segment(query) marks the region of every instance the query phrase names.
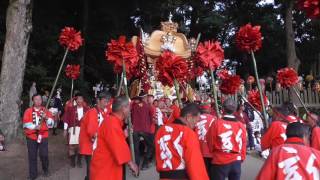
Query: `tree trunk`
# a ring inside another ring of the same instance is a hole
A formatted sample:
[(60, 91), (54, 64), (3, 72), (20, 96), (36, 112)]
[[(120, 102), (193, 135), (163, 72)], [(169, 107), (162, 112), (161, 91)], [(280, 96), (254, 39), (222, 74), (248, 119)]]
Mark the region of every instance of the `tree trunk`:
[(7, 11), (6, 20), (6, 37), (2, 59), (2, 64), (0, 82), (0, 128), (4, 131), (6, 138), (11, 139), (16, 136), (18, 127), (21, 120), (20, 113), (20, 106), (23, 81), (27, 55), (28, 46), (30, 34), (32, 30), (32, 7), (33, 3), (32, 0), (10, 0)]
[(286, 4), (285, 21), (286, 39), (286, 45), (287, 63), (288, 67), (293, 67), (297, 72), (300, 64), (300, 61), (297, 56), (296, 54), (295, 41), (295, 36), (293, 28), (293, 11), (295, 3), (295, 0), (289, 0), (284, 4)]

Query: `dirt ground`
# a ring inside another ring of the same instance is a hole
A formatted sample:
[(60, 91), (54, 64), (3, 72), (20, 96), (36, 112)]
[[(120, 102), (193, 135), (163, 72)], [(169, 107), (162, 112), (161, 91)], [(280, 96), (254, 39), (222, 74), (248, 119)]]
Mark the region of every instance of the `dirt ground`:
[[(22, 139), (16, 139), (6, 146), (7, 151), (0, 152), (0, 180), (23, 180), (27, 179), (28, 175), (28, 161), (26, 141), (23, 137)], [(68, 179), (68, 160), (67, 156), (66, 151), (67, 146), (65, 145), (61, 130), (57, 136), (53, 136), (49, 135), (49, 169), (51, 176), (50, 178), (44, 178), (43, 173), (41, 167), (40, 158), (38, 162), (38, 167), (39, 179)]]
[[(43, 177), (43, 173), (41, 167), (40, 159), (38, 162), (38, 166), (39, 178), (36, 180), (83, 180), (85, 175), (86, 169), (85, 163), (83, 160), (83, 168), (70, 168), (69, 164), (69, 160), (67, 156), (67, 147), (64, 140), (61, 129), (56, 137), (50, 134), (49, 141), (49, 163), (50, 177), (47, 178)], [(26, 143), (25, 139), (17, 139), (7, 146), (7, 151), (3, 152), (0, 152), (0, 180), (26, 180), (28, 176), (28, 160)], [(253, 155), (248, 155), (246, 160), (242, 165), (242, 172), (241, 179), (246, 180), (254, 180), (263, 163), (261, 159)], [(139, 178), (134, 178), (131, 173), (127, 172), (127, 180), (151, 180), (158, 179), (158, 174), (153, 166), (147, 170), (140, 172)]]

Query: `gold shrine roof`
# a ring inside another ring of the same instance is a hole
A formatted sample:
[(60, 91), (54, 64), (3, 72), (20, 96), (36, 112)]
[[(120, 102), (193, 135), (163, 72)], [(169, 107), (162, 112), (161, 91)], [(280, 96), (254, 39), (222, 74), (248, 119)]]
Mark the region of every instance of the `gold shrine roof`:
[(184, 58), (189, 58), (191, 55), (191, 49), (190, 49), (188, 41), (186, 37), (183, 33), (178, 33), (177, 31), (178, 27), (178, 23), (172, 22), (170, 18), (169, 21), (163, 22), (161, 22), (161, 30), (156, 30), (152, 32), (150, 36), (146, 41), (144, 45), (145, 54), (151, 57), (159, 57), (164, 50), (169, 50), (176, 54), (176, 55), (180, 56)]

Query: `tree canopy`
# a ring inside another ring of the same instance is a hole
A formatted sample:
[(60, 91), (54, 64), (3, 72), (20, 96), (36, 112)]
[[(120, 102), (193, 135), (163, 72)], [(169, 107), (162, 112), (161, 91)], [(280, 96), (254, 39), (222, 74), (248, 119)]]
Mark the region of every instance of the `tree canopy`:
[[(80, 63), (80, 59), (84, 58), (84, 70), (83, 79), (76, 82), (76, 87), (88, 93), (92, 91), (91, 87), (101, 80), (111, 84), (115, 81), (111, 65), (106, 62), (105, 57), (106, 43), (111, 39), (123, 34), (129, 37), (139, 34), (139, 27), (149, 33), (159, 28), (160, 22), (167, 20), (170, 11), (173, 15), (173, 20), (179, 23), (181, 32), (185, 33), (188, 37), (196, 37), (198, 33), (202, 34), (201, 41), (211, 39), (219, 40), (224, 47), (226, 59), (241, 62), (237, 69), (239, 74), (243, 77), (253, 74), (249, 55), (240, 52), (236, 49), (234, 41), (236, 32), (240, 26), (250, 22), (254, 25), (260, 25), (263, 36), (263, 47), (256, 55), (260, 76), (264, 77), (275, 73), (278, 68), (286, 66), (286, 42), (284, 17), (285, 13), (285, 5), (284, 1), (277, 0), (273, 3), (264, 3), (260, 0), (248, 0), (244, 1), (238, 0), (164, 0), (160, 1), (154, 0), (134, 0), (130, 1), (120, 0), (114, 1), (96, 0), (92, 1), (86, 0), (57, 0), (53, 1), (42, 0), (33, 2), (33, 29), (30, 39), (24, 85), (24, 93), (28, 91), (32, 81), (36, 81), (39, 87), (50, 89), (63, 55), (64, 50), (57, 41), (61, 29), (65, 26), (72, 26), (85, 32), (85, 38), (86, 45), (80, 49), (86, 53), (75, 52), (68, 56), (67, 64)], [(303, 12), (296, 8), (293, 12), (296, 48), (298, 58), (301, 60), (300, 73), (309, 74), (313, 63), (319, 61), (319, 21), (308, 19)], [(9, 0), (0, 2), (0, 56), (4, 44), (6, 8)], [(69, 89), (69, 80), (61, 75), (60, 85)]]

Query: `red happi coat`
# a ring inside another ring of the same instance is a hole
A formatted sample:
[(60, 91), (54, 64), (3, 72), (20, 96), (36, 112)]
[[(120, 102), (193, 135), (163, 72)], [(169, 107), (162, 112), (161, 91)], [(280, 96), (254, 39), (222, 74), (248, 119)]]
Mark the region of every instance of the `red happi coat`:
[(213, 121), (217, 118), (209, 114), (204, 114), (200, 115), (200, 120), (196, 123), (196, 127), (195, 130), (198, 136), (198, 137), (200, 144), (201, 150), (203, 157), (211, 158), (212, 156), (212, 155), (209, 150), (206, 138), (207, 133), (209, 130), (213, 122)]
[(91, 109), (87, 111), (83, 118), (81, 122), (79, 140), (79, 153), (83, 155), (92, 155), (93, 147), (94, 140), (96, 136), (98, 131), (99, 125), (101, 125), (101, 121), (99, 124), (98, 114), (99, 112), (102, 116), (104, 121), (107, 117), (107, 114), (102, 110), (95, 107), (96, 108), (91, 108)]
[[(44, 107), (40, 107), (40, 110), (35, 110), (35, 108), (33, 107), (29, 107), (24, 113), (23, 120), (23, 124), (30, 123), (34, 124), (32, 125), (36, 125), (36, 124), (33, 113), (34, 111), (36, 115), (38, 117), (40, 117), (41, 111), (43, 111), (49, 119), (53, 120), (53, 117), (51, 113)], [(24, 128), (24, 132), (27, 138), (34, 140), (37, 140), (37, 134), (41, 135), (43, 139), (48, 137), (48, 127), (45, 120), (41, 120), (40, 130), (38, 131), (34, 129)]]
[(245, 125), (249, 124), (249, 120), (250, 122), (248, 115), (244, 112), (238, 112), (238, 111), (234, 113), (235, 117), (241, 122)]
[(123, 171), (123, 167), (122, 165), (131, 161), (131, 156), (129, 147), (126, 141), (126, 137), (122, 128), (123, 124), (123, 121), (115, 115), (111, 114), (106, 122), (104, 121), (99, 129), (98, 136), (97, 148), (94, 150), (91, 163), (90, 174), (90, 180), (122, 180)]
[(169, 117), (166, 121), (165, 124), (169, 124), (173, 122), (174, 120), (179, 118), (180, 117), (180, 113), (181, 109), (180, 110), (179, 106), (175, 105), (173, 105), (169, 108), (173, 111), (172, 112)]
[[(65, 112), (63, 118), (64, 123), (67, 123), (68, 124), (68, 128), (74, 127), (76, 126), (80, 127), (80, 124), (81, 120), (85, 117), (83, 116), (79, 121), (77, 111), (77, 106), (71, 106), (73, 107), (68, 107)], [(84, 106), (83, 109), (83, 115), (85, 115), (85, 113), (90, 109), (86, 106)]]
[(312, 130), (311, 139), (311, 147), (312, 147), (320, 151), (320, 127), (316, 127), (318, 126), (314, 127)]
[(112, 105), (114, 100), (112, 97), (108, 102), (106, 106), (105, 112), (108, 114), (110, 114), (112, 111)]
[(302, 124), (303, 120), (298, 117), (297, 117), (293, 115), (288, 115), (288, 117), (287, 115), (285, 119), (290, 123), (297, 122), (301, 122)]
[(165, 125), (160, 127), (156, 134), (155, 140), (156, 160), (156, 168), (159, 173), (164, 172), (180, 170), (185, 170), (190, 180), (209, 180), (206, 170), (201, 153), (200, 149), (200, 145), (197, 136), (194, 131), (185, 125), (179, 120), (175, 120), (173, 123)]
[(285, 144), (279, 146), (272, 149), (271, 155), (268, 157), (256, 179), (259, 180), (281, 180), (285, 179), (318, 180), (320, 179), (320, 151), (314, 149), (304, 145), (302, 138), (288, 138)]
[(223, 165), (231, 163), (238, 160), (244, 161), (246, 156), (246, 128), (241, 122), (236, 120), (235, 116), (231, 115), (225, 115), (222, 119), (218, 119), (213, 122), (207, 135), (207, 141), (209, 149), (212, 154), (212, 164)]
[[(68, 100), (65, 104), (64, 108), (64, 112), (69, 108), (74, 106), (76, 102), (74, 101), (76, 101), (76, 97), (72, 97), (74, 98)], [(84, 107), (89, 107), (87, 103), (87, 102), (84, 101), (83, 104)]]
[(157, 114), (156, 107), (154, 105), (150, 105), (151, 109), (151, 116), (152, 120), (151, 125), (151, 133), (154, 134), (155, 132), (156, 126), (155, 119), (157, 118)]
[(262, 136), (261, 141), (261, 146), (262, 150), (271, 149), (284, 143), (286, 139), (286, 131), (287, 123), (282, 121), (273, 121), (270, 125), (270, 126), (264, 135)]

